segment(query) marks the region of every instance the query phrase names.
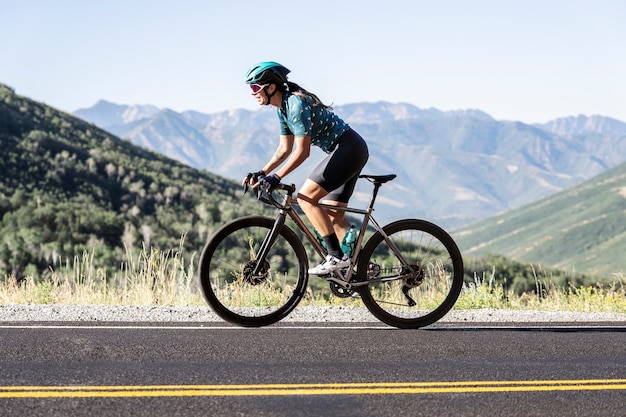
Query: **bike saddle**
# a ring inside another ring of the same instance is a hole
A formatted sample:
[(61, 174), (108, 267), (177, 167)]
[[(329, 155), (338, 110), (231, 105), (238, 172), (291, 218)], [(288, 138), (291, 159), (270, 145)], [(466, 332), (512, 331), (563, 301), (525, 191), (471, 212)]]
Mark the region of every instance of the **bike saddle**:
[(396, 174), (390, 174), (386, 175), (359, 175), (359, 178), (364, 178), (372, 182), (386, 183), (387, 182), (392, 180), (396, 178)]

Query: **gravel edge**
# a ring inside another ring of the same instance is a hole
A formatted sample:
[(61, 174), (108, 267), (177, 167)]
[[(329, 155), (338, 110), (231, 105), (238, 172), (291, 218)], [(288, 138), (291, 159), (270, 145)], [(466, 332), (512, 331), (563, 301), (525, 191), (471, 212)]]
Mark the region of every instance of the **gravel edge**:
[[(163, 306), (120, 306), (98, 305), (16, 305), (0, 305), (0, 322), (170, 322), (224, 322), (207, 307)], [(596, 322), (626, 322), (626, 314), (585, 312), (508, 310), (486, 309), (477, 310), (452, 310), (437, 323), (452, 323), (461, 322), (465, 323), (554, 322), (571, 322), (575, 323)], [(313, 307), (303, 306), (295, 309), (283, 322), (378, 322), (366, 308), (334, 306), (324, 307)]]

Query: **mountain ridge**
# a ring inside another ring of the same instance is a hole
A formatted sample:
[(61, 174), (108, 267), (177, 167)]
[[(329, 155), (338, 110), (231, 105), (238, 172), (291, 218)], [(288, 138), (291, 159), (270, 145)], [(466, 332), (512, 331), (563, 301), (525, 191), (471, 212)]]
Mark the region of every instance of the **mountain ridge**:
[(581, 135), (591, 133), (622, 136), (626, 135), (626, 123), (609, 117), (597, 115), (588, 116), (582, 115), (572, 116), (563, 118), (559, 118), (544, 124), (538, 125), (544, 129), (566, 137), (572, 137), (576, 135)]
[[(385, 222), (400, 217), (424, 217), (449, 227), (454, 227), (484, 218), (546, 196), (598, 174), (624, 161), (626, 153), (626, 136), (605, 135), (604, 131), (617, 132), (626, 131), (626, 124), (612, 120), (603, 124), (601, 117), (593, 117), (593, 123), (586, 123), (579, 117), (577, 123), (558, 120), (546, 125), (531, 125), (520, 122), (500, 121), (477, 109), (442, 111), (433, 108), (421, 109), (410, 104), (380, 101), (372, 103), (355, 103), (336, 107), (335, 111), (366, 139), (370, 147), (370, 159), (364, 173), (395, 173), (399, 176), (386, 190), (389, 204), (382, 203), (377, 212)], [(264, 107), (254, 111), (238, 109), (209, 114), (192, 111), (178, 112), (161, 110), (151, 116), (121, 125), (102, 127), (118, 136), (123, 137), (192, 166), (238, 180), (251, 170), (260, 169), (276, 150), (277, 125), (275, 112)], [(315, 156), (288, 177), (288, 181), (301, 184), (320, 158)], [(76, 113), (87, 119), (97, 120), (98, 109), (81, 109)], [(368, 191), (357, 187), (355, 202), (365, 202)], [(123, 122), (118, 112), (118, 122)]]

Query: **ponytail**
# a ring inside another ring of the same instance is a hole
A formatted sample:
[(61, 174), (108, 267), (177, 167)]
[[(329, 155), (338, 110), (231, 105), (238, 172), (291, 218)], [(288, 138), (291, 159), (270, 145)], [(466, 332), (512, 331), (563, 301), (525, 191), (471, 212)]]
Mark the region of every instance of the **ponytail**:
[(287, 81), (286, 85), (289, 91), (294, 94), (304, 98), (308, 97), (314, 101), (314, 105), (318, 105), (323, 107), (329, 110), (332, 110), (332, 107), (323, 103), (315, 94), (309, 92), (305, 89), (301, 87), (297, 84), (293, 82)]

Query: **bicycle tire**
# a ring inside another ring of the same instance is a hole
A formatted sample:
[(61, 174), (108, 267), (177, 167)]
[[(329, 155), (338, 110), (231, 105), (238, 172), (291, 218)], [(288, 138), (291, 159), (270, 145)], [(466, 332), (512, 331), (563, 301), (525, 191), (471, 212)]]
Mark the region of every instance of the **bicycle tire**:
[(277, 322), (289, 314), (301, 300), (306, 290), (308, 261), (304, 246), (296, 234), (288, 227), (283, 225), (260, 271), (255, 276), (249, 272), (254, 266), (256, 261), (255, 257), (261, 244), (274, 225), (274, 219), (261, 216), (249, 216), (236, 219), (224, 225), (209, 239), (202, 252), (199, 264), (199, 280), (206, 300), (216, 314), (228, 322), (247, 327), (257, 327), (270, 325)]
[[(388, 325), (400, 328), (419, 328), (432, 324), (440, 319), (453, 307), (462, 289), (464, 272), (462, 257), (457, 245), (448, 233), (435, 224), (420, 219), (404, 219), (386, 225), (383, 229), (417, 273), (404, 280), (400, 279), (384, 282), (373, 282), (366, 286), (357, 287), (364, 304), (375, 317)], [(361, 251), (357, 265), (357, 280), (361, 281), (399, 274), (400, 263), (387, 244), (381, 232), (376, 232), (370, 238)], [(416, 303), (413, 307), (403, 292), (403, 287), (409, 287), (408, 294)], [(376, 277), (373, 272), (377, 267), (380, 271)]]

